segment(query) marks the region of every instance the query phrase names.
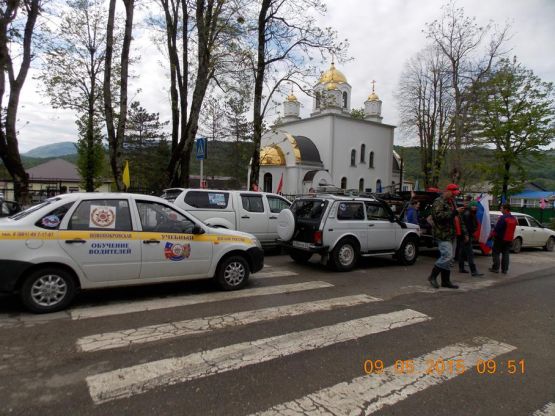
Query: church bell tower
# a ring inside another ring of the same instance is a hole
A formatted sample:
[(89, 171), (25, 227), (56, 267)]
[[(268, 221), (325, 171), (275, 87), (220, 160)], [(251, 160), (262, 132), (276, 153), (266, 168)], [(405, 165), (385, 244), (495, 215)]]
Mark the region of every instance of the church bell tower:
[(365, 102), (365, 119), (372, 121), (381, 122), (383, 118), (381, 115), (382, 102), (379, 97), (375, 92), (375, 81), (372, 81), (372, 91), (368, 98)]

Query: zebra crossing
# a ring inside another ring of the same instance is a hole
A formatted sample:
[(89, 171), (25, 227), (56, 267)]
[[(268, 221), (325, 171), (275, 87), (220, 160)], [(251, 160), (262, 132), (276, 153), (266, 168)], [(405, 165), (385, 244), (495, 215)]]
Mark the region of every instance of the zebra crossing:
[[(293, 331), (287, 330), (277, 335), (232, 343), (218, 347), (151, 360), (140, 360), (133, 364), (114, 368), (88, 374), (83, 379), (93, 406), (129, 399), (170, 386), (194, 382), (205, 378), (288, 358), (300, 353), (315, 353), (327, 347), (344, 345), (364, 339), (369, 342), (391, 331), (401, 340), (406, 329), (433, 321), (433, 317), (414, 309), (398, 307), (394, 311), (350, 319), (346, 317), (340, 322)], [(102, 305), (77, 307), (67, 312), (67, 319), (77, 322), (98, 321), (157, 310), (186, 309), (199, 305), (227, 301), (242, 301), (287, 294), (300, 294), (311, 300), (236, 312), (223, 313), (104, 332), (86, 334), (75, 339), (75, 351), (79, 356), (123, 349), (131, 352), (136, 346), (157, 343), (157, 350), (163, 350), (165, 341), (193, 336), (200, 337), (230, 328), (240, 331), (254, 324), (282, 321), (295, 317), (305, 317), (340, 310), (348, 312), (350, 308), (383, 304), (383, 299), (366, 293), (333, 296), (334, 284), (323, 281), (304, 281), (294, 272), (273, 269), (259, 273), (262, 284), (239, 291), (192, 294)], [(258, 409), (254, 415), (331, 415), (372, 414), (387, 406), (392, 406), (433, 386), (438, 386), (463, 374), (455, 372), (399, 374), (394, 365), (389, 365), (380, 373), (347, 378), (340, 382), (284, 402), (275, 402), (267, 409)], [(427, 353), (410, 358), (416, 367), (424, 368), (426, 362), (440, 357), (444, 360), (463, 360), (468, 367), (473, 366), (480, 360), (493, 359), (516, 350), (514, 346), (485, 337), (476, 337), (440, 347)], [(555, 405), (548, 403), (533, 415), (552, 415)], [(271, 278), (286, 278), (284, 283)]]

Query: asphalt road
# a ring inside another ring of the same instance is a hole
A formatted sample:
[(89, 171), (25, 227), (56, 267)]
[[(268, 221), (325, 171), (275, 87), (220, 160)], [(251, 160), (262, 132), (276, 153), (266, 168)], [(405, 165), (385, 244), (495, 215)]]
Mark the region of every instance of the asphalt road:
[[(480, 279), (453, 273), (453, 280), (461, 285), (460, 290), (433, 290), (425, 281), (433, 260), (433, 253), (424, 254), (415, 266), (402, 267), (387, 259), (366, 259), (354, 272), (335, 274), (319, 264), (297, 265), (286, 256), (268, 256), (265, 269), (253, 277), (246, 290), (223, 294), (207, 281), (90, 292), (81, 295), (70, 311), (38, 316), (24, 313), (16, 297), (0, 297), (0, 415), (248, 415), (252, 414), (503, 415), (555, 415), (555, 254), (530, 249), (513, 257), (508, 276), (489, 274)], [(478, 258), (480, 269), (486, 270), (490, 259)]]

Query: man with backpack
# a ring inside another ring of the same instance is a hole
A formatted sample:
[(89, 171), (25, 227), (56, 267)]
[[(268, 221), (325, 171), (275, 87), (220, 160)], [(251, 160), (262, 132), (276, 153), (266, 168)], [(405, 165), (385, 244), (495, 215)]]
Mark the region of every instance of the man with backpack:
[(492, 256), (493, 264), (489, 271), (495, 273), (499, 273), (500, 261), (500, 255), (501, 257), (501, 270), (503, 274), (507, 274), (509, 267), (509, 254), (512, 244), (516, 227), (518, 223), (515, 217), (510, 213), (510, 204), (502, 204), (502, 215), (498, 220), (491, 236), (494, 240)]

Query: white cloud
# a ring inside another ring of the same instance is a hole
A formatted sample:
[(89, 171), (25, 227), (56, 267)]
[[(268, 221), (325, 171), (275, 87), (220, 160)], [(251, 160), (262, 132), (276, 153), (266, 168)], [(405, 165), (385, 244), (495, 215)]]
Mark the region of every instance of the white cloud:
[[(352, 107), (361, 107), (371, 90), (371, 80), (376, 80), (376, 90), (383, 102), (384, 123), (398, 124), (398, 115), (394, 96), (405, 61), (423, 47), (427, 41), (422, 31), (426, 23), (440, 17), (442, 0), (413, 1), (409, 0), (328, 0), (328, 13), (322, 20), (322, 25), (337, 28), (340, 38), (348, 38), (351, 43), (350, 54), (355, 60), (337, 66), (346, 76), (352, 86)], [(555, 81), (555, 24), (555, 0), (530, 0), (523, 2), (512, 0), (461, 0), (457, 4), (465, 9), (467, 16), (476, 16), (479, 23), (486, 24), (490, 19), (502, 26), (508, 20), (512, 25), (511, 54), (516, 54), (521, 62), (546, 81)], [(37, 82), (29, 77), (22, 96), (19, 121), (21, 151), (56, 141), (76, 140), (75, 116), (71, 112), (51, 109), (46, 99), (37, 94)], [(169, 120), (170, 114), (166, 73), (159, 64), (164, 58), (152, 43), (148, 33), (142, 25), (135, 33), (134, 46), (141, 61), (132, 70), (138, 77), (131, 82), (130, 93), (132, 98), (140, 101), (148, 111), (160, 113), (162, 120)], [(311, 108), (311, 99), (296, 93), (303, 104), (303, 115), (307, 117)], [(138, 95), (133, 95), (137, 88), (142, 89)]]

